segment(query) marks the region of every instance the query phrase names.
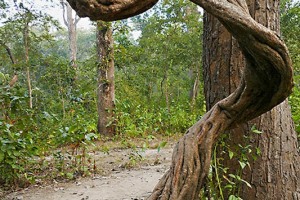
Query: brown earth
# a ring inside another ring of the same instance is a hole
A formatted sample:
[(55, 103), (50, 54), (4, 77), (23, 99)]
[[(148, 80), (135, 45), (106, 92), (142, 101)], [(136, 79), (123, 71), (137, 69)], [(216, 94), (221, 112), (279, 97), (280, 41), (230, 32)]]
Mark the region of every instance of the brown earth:
[(151, 192), (158, 181), (168, 169), (170, 165), (172, 153), (172, 146), (174, 146), (174, 142), (168, 142), (167, 146), (159, 150), (157, 149), (145, 149), (147, 150), (138, 149), (134, 150), (130, 149), (114, 149), (104, 153), (99, 151), (95, 153), (96, 164), (97, 168), (101, 170), (101, 175), (97, 174), (87, 178), (79, 178), (71, 182), (59, 182), (54, 179), (52, 184), (44, 185), (46, 184), (32, 186), (23, 190), (11, 193), (5, 196), (3, 200), (88, 200), (138, 200), (145, 199)]

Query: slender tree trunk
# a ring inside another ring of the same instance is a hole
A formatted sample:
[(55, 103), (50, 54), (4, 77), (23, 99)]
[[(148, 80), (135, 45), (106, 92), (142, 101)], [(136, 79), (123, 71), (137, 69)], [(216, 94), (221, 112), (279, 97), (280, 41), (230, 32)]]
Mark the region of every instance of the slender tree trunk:
[(161, 87), (162, 97), (164, 94), (166, 105), (166, 109), (167, 107), (168, 112), (170, 112), (169, 94), (169, 90), (168, 83), (169, 85), (168, 74), (168, 68), (166, 68), (164, 76), (162, 81), (161, 82)]
[[(251, 145), (253, 155), (257, 150), (261, 152), (256, 161), (252, 159), (248, 156), (251, 168), (247, 168), (243, 171), (242, 178), (251, 184), (252, 188), (243, 184), (240, 189), (240, 196), (244, 199), (250, 200), (254, 199), (285, 200), (292, 200), (300, 199), (299, 193), (300, 187), (300, 168), (296, 163), (300, 162), (298, 151), (297, 136), (294, 130), (290, 109), (287, 100), (269, 112), (247, 123), (242, 124), (232, 130), (230, 136), (225, 140), (225, 144), (230, 147), (232, 151), (236, 151), (237, 155), (232, 159), (229, 158), (228, 153), (223, 151), (221, 146), (218, 151), (218, 156), (224, 168), (229, 168), (229, 171), (224, 176), (230, 174), (236, 174), (240, 167), (238, 160), (241, 154), (237, 147), (240, 143), (242, 146)], [(220, 100), (232, 93), (239, 85), (246, 62), (237, 42), (219, 21), (214, 17), (206, 13), (204, 19), (204, 58), (205, 95), (208, 111)], [(266, 0), (249, 0), (248, 4), (250, 12), (254, 19), (265, 26), (279, 33), (279, 0), (270, 1)], [(258, 130), (264, 131), (262, 134), (251, 134), (250, 129), (254, 124)], [(225, 190), (225, 200), (231, 193)], [(228, 184), (225, 180), (223, 187)], [(247, 135), (247, 139), (243, 136)]]
[(24, 48), (25, 52), (25, 57), (26, 75), (28, 89), (29, 103), (29, 108), (32, 109), (33, 107), (32, 89), (31, 82), (30, 74), (29, 57), (29, 41), (28, 43), (29, 37), (29, 26), (28, 22), (25, 22), (25, 26), (23, 31)]
[(68, 2), (61, 1), (61, 2), (63, 9), (63, 15), (64, 23), (67, 27), (68, 31), (69, 44), (69, 48), (70, 62), (72, 67), (76, 70), (77, 68), (77, 62), (76, 64), (77, 58), (77, 31), (76, 26), (77, 28), (77, 24), (80, 19), (75, 16), (75, 18), (73, 18), (73, 11), (71, 7)]
[(112, 136), (115, 134), (114, 111), (115, 103), (114, 72), (114, 60), (113, 43), (112, 30), (111, 23), (101, 21), (97, 21), (97, 39), (98, 61), (98, 79), (97, 96), (98, 118), (98, 133), (108, 136)]
[[(200, 65), (201, 61), (200, 59), (195, 63), (193, 63), (190, 67), (189, 74), (189, 78), (194, 81), (193, 82), (190, 92), (190, 98), (191, 106), (192, 110), (195, 106), (197, 97), (198, 96), (200, 79)], [(186, 13), (185, 20), (189, 20), (188, 17), (192, 15), (195, 15), (200, 14), (196, 7), (187, 6), (185, 12)], [(187, 29), (187, 33), (191, 32), (189, 31), (191, 30)]]
[(200, 77), (199, 68), (197, 65), (196, 68), (196, 72), (194, 72), (195, 69), (190, 69), (189, 76), (191, 80), (194, 80), (191, 88), (190, 93), (191, 107), (194, 108), (198, 94), (199, 90)]

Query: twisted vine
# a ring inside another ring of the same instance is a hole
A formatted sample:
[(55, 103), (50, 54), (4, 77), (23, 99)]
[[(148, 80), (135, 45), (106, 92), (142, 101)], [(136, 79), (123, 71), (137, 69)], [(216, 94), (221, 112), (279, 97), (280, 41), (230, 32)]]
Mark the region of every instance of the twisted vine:
[[(148, 199), (153, 200), (159, 199), (164, 200), (170, 199), (177, 200), (190, 200), (197, 199), (206, 177), (209, 169), (213, 145), (220, 134), (238, 124), (252, 119), (268, 111), (288, 97), (292, 90), (293, 85), (292, 74), (292, 66), (288, 51), (283, 41), (272, 31), (258, 23), (250, 16), (247, 5), (245, 0), (190, 0), (205, 9), (205, 10), (219, 19), (220, 21), (237, 40), (241, 48), (246, 59), (246, 65), (240, 85), (231, 95), (220, 101), (205, 114), (202, 119), (192, 126), (174, 148), (171, 167), (162, 178), (157, 185)], [(71, 6), (77, 11), (80, 16), (87, 16), (94, 20), (100, 19), (108, 21), (130, 17), (145, 11), (155, 4), (158, 0), (68, 0)]]

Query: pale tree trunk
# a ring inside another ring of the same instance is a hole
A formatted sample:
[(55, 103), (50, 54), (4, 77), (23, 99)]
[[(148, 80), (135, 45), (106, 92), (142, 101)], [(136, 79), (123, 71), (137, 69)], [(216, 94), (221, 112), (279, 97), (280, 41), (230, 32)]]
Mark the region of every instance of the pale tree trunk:
[[(190, 80), (194, 80), (193, 81), (190, 91), (190, 99), (191, 107), (193, 110), (196, 104), (196, 100), (199, 92), (200, 76), (200, 67), (201, 59), (200, 59), (195, 63), (193, 63), (189, 70), (189, 76)], [(188, 17), (192, 15), (195, 15), (200, 14), (196, 7), (187, 6), (186, 10), (185, 11), (186, 15), (185, 16), (186, 19), (184, 20), (188, 20)], [(189, 33), (189, 31), (191, 30), (187, 29), (187, 33)]]
[(77, 31), (76, 33), (77, 24), (80, 19), (76, 14), (74, 18), (73, 15), (73, 11), (71, 7), (68, 2), (62, 1), (61, 2), (63, 9), (63, 15), (64, 23), (67, 27), (68, 30), (69, 46), (70, 63), (72, 67), (76, 70), (77, 68), (77, 62), (76, 64), (77, 58)]
[(166, 105), (168, 112), (170, 112), (169, 93), (169, 87), (168, 72), (168, 67), (167, 69), (166, 67), (165, 72), (162, 82), (161, 80), (161, 87), (162, 97), (164, 94)]
[[(184, 136), (177, 144), (173, 153), (171, 167), (161, 179), (155, 188), (149, 199), (153, 200), (157, 199), (190, 200), (198, 199), (200, 191), (204, 184), (209, 171), (212, 151), (219, 135), (243, 123), (255, 118), (268, 111), (285, 100), (291, 92), (293, 85), (291, 63), (286, 46), (274, 32), (256, 22), (250, 15), (247, 4), (244, 0), (233, 0), (229, 1), (225, 0), (191, 0), (195, 3), (199, 5), (219, 19), (222, 23), (237, 40), (242, 50), (245, 57), (245, 66), (240, 83), (236, 90), (229, 96), (216, 103), (199, 121), (190, 128)], [(156, 0), (128, 0), (124, 1), (114, 0), (110, 0), (103, 2), (96, 0), (81, 0), (79, 4), (77, 0), (68, 0), (73, 7), (82, 16), (88, 16), (93, 19), (112, 20), (124, 18), (135, 15), (144, 11), (156, 2)]]
[[(252, 154), (255, 154), (257, 148), (262, 153), (257, 156), (257, 160), (251, 159), (251, 155), (248, 156), (251, 168), (246, 168), (242, 174), (242, 178), (251, 184), (252, 188), (248, 187), (245, 183), (241, 186), (239, 195), (244, 199), (250, 200), (254, 199), (285, 200), (299, 199), (300, 181), (300, 169), (298, 163), (300, 158), (298, 152), (297, 135), (294, 129), (290, 109), (287, 100), (269, 112), (247, 123), (242, 124), (232, 130), (230, 135), (225, 141), (232, 151), (236, 151), (237, 155), (232, 159), (229, 158), (228, 152), (224, 152), (223, 146), (218, 149), (218, 156), (224, 168), (229, 168), (228, 174), (219, 174), (220, 177), (230, 174), (235, 174), (241, 169), (238, 162), (240, 155), (237, 145), (241, 143), (242, 147), (251, 144)], [(219, 21), (209, 14), (205, 14), (204, 21), (204, 59), (205, 95), (208, 110), (220, 100), (232, 93), (238, 86), (242, 76), (242, 72), (245, 65), (245, 60), (237, 42)], [(279, 34), (279, 1), (257, 0), (249, 0), (248, 4), (250, 12), (254, 19), (265, 26), (275, 31)], [(259, 130), (263, 132), (262, 134), (251, 134), (250, 128), (254, 125)], [(226, 200), (231, 192), (224, 192)], [(224, 181), (222, 186), (224, 187), (228, 182)], [(245, 135), (249, 137), (246, 140)]]
[(97, 41), (98, 63), (98, 76), (97, 97), (98, 117), (98, 121), (97, 125), (99, 133), (107, 136), (111, 136), (115, 135), (114, 109), (115, 105), (115, 101), (114, 72), (114, 61), (113, 40), (111, 23), (101, 21), (97, 21)]
[(196, 65), (195, 69), (190, 69), (189, 74), (190, 79), (193, 80), (194, 80), (191, 88), (190, 93), (191, 107), (194, 108), (196, 104), (196, 100), (198, 95), (199, 90), (200, 78), (200, 74), (199, 70), (200, 72), (199, 66)]
[(29, 108), (32, 109), (33, 107), (32, 89), (31, 82), (30, 74), (29, 57), (29, 26), (28, 22), (25, 22), (25, 26), (23, 32), (24, 49), (25, 53), (25, 57), (26, 75), (28, 89), (29, 103)]

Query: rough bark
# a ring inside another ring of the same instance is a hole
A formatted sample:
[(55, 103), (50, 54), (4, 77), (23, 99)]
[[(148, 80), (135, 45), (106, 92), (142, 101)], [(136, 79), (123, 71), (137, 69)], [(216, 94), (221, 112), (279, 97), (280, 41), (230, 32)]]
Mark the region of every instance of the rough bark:
[[(242, 0), (217, 1), (213, 0), (191, 0), (195, 3), (199, 5), (219, 19), (231, 34), (235, 37), (239, 44), (246, 59), (246, 63), (239, 86), (233, 93), (224, 99), (216, 103), (203, 117), (203, 118), (190, 128), (185, 135), (178, 143), (175, 148), (172, 158), (172, 164), (169, 170), (160, 181), (155, 188), (149, 199), (174, 199), (178, 200), (197, 199), (209, 170), (212, 148), (219, 134), (242, 123), (257, 117), (263, 113), (268, 111), (286, 99), (291, 92), (293, 85), (291, 63), (286, 46), (274, 32), (258, 23), (250, 16), (246, 2)], [(138, 4), (142, 5), (149, 1), (136, 0), (126, 1), (113, 0), (105, 2), (122, 7), (117, 10), (112, 9), (108, 15), (100, 7), (98, 15), (106, 15), (106, 20), (115, 20), (114, 12), (118, 14), (119, 10), (128, 9), (128, 5), (135, 8)], [(75, 10), (80, 10), (73, 4), (77, 2), (84, 6), (90, 0), (82, 0), (78, 1), (70, 0), (69, 1)], [(131, 12), (135, 14), (138, 12)]]
[(108, 136), (114, 136), (115, 132), (114, 114), (113, 110), (115, 106), (114, 101), (115, 103), (115, 99), (114, 76), (114, 62), (113, 41), (111, 23), (101, 21), (97, 21), (97, 39), (98, 61), (98, 79), (97, 96), (98, 118), (98, 123), (97, 125), (99, 133)]
[[(187, 132), (184, 138), (195, 138), (190, 141), (184, 139), (179, 142), (178, 146), (183, 148), (179, 152), (174, 151), (173, 162), (169, 172), (160, 182), (149, 199), (195, 199), (199, 193), (202, 186), (208, 170), (210, 157), (211, 153), (211, 149), (218, 135), (224, 131), (241, 123), (249, 120), (260, 115), (265, 108), (271, 109), (270, 105), (275, 106), (274, 100), (278, 103), (282, 102), (284, 98), (279, 97), (286, 89), (291, 90), (292, 84), (292, 78), (291, 64), (287, 54), (287, 50), (281, 50), (279, 49), (286, 49), (277, 35), (254, 21), (250, 16), (248, 12), (248, 8), (245, 2), (233, 2), (197, 1), (195, 2), (217, 17), (236, 38), (246, 58), (246, 63), (240, 84), (233, 94), (215, 104), (202, 119)], [(281, 88), (279, 86), (286, 77), (286, 85)], [(282, 74), (281, 67), (275, 66), (281, 62), (282, 64), (282, 70), (288, 70)], [(187, 181), (194, 179), (189, 184)], [(194, 177), (196, 173), (199, 178)], [(285, 57), (281, 54), (284, 51)], [(197, 162), (200, 157), (200, 164)], [(281, 61), (277, 60), (280, 56)], [(276, 95), (281, 89), (280, 94)]]
[(147, 10), (157, 3), (158, 0), (67, 0), (72, 7), (77, 13), (81, 17), (88, 17), (92, 20), (96, 20), (111, 21), (115, 20), (124, 19), (141, 13)]
[[(299, 166), (291, 163), (298, 163), (299, 159), (299, 155), (297, 151), (297, 136), (294, 130), (289, 106), (286, 100), (271, 111), (248, 123), (241, 124), (236, 128), (232, 130), (226, 141), (226, 145), (237, 151), (237, 145), (241, 144), (245, 146), (250, 144), (255, 155), (255, 149), (260, 149), (261, 154), (255, 162), (249, 155), (249, 159), (251, 170), (247, 167), (244, 171), (242, 178), (251, 184), (252, 188), (242, 185), (239, 195), (244, 199), (299, 199), (299, 184), (297, 179), (300, 179), (300, 171)], [(236, 89), (241, 78), (243, 68), (245, 64), (244, 58), (236, 41), (220, 22), (214, 17), (205, 13), (204, 22), (204, 61), (205, 95), (208, 109)], [(279, 33), (279, 1), (249, 0), (248, 4), (250, 12), (254, 19), (265, 26)], [(228, 173), (236, 174), (240, 167), (238, 161), (239, 151), (236, 158), (230, 159), (227, 152), (225, 154), (221, 148), (218, 151), (218, 156), (224, 168), (229, 168)], [(264, 132), (263, 134), (251, 134), (250, 130), (253, 125)], [(225, 191), (225, 198), (228, 198), (229, 193)], [(248, 135), (248, 139), (245, 139), (244, 135)]]

